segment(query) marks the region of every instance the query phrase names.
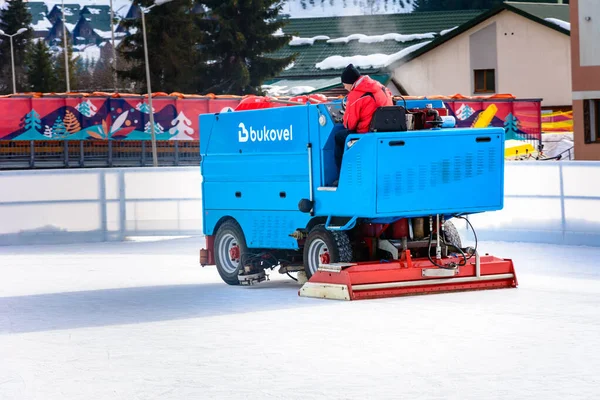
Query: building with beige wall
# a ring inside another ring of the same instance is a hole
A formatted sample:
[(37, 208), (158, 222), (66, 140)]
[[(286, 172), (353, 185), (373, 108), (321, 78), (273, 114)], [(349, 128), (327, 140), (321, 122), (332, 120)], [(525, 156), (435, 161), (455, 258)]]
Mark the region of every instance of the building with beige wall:
[(547, 108), (568, 108), (571, 104), (571, 46), (569, 24), (570, 20), (569, 5), (565, 4), (514, 3), (507, 2), (501, 6), (487, 12), (460, 26), (408, 56), (389, 66), (394, 78), (409, 95), (445, 95), (457, 93), (470, 96), (510, 93), (519, 98), (542, 98), (542, 107)]
[(572, 19), (572, 45), (571, 49), (572, 63), (572, 86), (574, 138), (574, 151), (576, 160), (600, 160), (600, 0), (571, 0), (570, 4)]

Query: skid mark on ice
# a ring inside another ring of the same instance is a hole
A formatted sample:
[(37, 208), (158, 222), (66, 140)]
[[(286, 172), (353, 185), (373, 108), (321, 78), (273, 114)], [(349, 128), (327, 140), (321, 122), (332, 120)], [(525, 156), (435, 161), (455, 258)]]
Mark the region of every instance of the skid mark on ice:
[(257, 287), (232, 287), (221, 284), (203, 284), (137, 287), (6, 297), (0, 297), (0, 334), (33, 332), (115, 325), (207, 317), (254, 312), (264, 310), (280, 310), (314, 306), (316, 304), (297, 296), (299, 285), (282, 281), (264, 282)]

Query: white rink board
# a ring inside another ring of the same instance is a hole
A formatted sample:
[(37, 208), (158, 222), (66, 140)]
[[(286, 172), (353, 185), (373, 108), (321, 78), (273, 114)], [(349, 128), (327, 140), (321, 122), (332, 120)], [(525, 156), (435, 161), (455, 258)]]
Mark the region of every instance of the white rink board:
[(0, 173), (0, 245), (9, 245), (43, 243), (65, 243), (122, 240), (129, 236), (172, 236), (201, 234), (201, 179), (199, 167), (173, 167), (169, 168), (125, 168), (70, 170), (37, 170), (9, 171)]
[[(505, 167), (505, 201), (503, 210), (470, 216), (469, 219), (474, 226), (478, 239), (489, 240), (516, 241), (576, 245), (600, 246), (600, 188), (597, 183), (600, 182), (600, 162), (569, 161), (555, 162), (506, 162)], [(466, 224), (459, 220), (458, 224), (460, 228), (464, 228)]]
[[(157, 168), (128, 168), (69, 170), (33, 170), (0, 172), (0, 245), (122, 240), (129, 236), (173, 236), (202, 235), (201, 193), (201, 178), (199, 167), (163, 167)], [(493, 240), (600, 246), (600, 172), (600, 162), (565, 161), (557, 162), (507, 162), (505, 172), (505, 201), (503, 210), (469, 216), (479, 240)], [(466, 223), (459, 219), (456, 226), (472, 240), (472, 235), (465, 231)], [(462, 195), (459, 189), (451, 195)], [(469, 190), (486, 190), (482, 187)]]

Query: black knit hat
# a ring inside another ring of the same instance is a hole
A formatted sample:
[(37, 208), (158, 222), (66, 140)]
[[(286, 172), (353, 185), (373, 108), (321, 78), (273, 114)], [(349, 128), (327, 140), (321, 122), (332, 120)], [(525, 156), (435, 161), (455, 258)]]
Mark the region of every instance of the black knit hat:
[(354, 84), (360, 77), (361, 75), (359, 71), (355, 68), (353, 64), (349, 64), (344, 70), (342, 73), (341, 78), (342, 83), (350, 84)]

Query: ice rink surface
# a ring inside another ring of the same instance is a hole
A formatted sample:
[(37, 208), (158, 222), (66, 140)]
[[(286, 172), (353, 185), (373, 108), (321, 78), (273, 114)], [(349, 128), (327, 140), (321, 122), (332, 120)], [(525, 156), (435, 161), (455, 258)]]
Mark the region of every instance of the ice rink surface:
[(271, 272), (271, 281), (251, 288), (226, 286), (213, 267), (201, 268), (198, 263), (199, 238), (160, 241), (0, 248), (0, 400), (301, 399), (518, 399), (555, 400), (600, 399), (600, 248), (481, 242), (478, 250), (514, 260), (520, 287), (515, 289), (457, 293), (348, 302), (299, 298), (299, 285), (287, 276)]

